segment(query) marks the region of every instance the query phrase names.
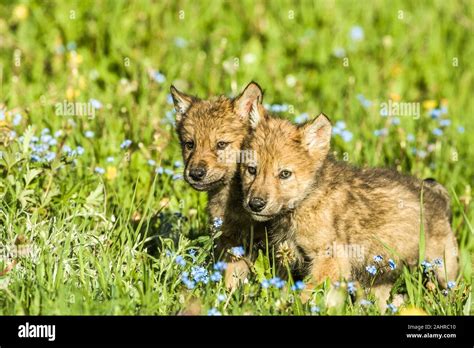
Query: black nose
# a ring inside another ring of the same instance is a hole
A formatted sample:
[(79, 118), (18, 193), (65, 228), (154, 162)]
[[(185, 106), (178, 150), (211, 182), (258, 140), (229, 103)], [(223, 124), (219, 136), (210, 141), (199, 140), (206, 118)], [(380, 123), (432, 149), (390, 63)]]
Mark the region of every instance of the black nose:
[(206, 174), (206, 168), (201, 166), (199, 167), (197, 167), (190, 169), (189, 175), (193, 180), (198, 181), (202, 180)]
[(249, 202), (249, 206), (253, 212), (260, 212), (265, 207), (267, 202), (263, 199), (259, 197), (253, 197), (255, 198), (251, 198)]

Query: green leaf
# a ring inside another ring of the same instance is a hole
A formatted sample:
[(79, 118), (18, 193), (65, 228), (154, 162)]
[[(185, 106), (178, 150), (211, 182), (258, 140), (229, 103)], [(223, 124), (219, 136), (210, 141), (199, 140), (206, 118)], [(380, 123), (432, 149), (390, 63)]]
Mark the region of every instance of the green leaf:
[(254, 269), (257, 276), (257, 280), (260, 282), (268, 278), (271, 278), (271, 274), (270, 263), (268, 257), (263, 254), (262, 250), (258, 250), (258, 256), (254, 264)]

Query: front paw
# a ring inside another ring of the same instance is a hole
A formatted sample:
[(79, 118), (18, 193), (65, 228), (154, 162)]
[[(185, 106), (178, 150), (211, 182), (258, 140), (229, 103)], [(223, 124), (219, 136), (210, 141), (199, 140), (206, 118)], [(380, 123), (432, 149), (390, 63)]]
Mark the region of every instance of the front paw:
[(225, 272), (224, 279), (225, 285), (229, 290), (234, 290), (240, 286), (248, 281), (247, 277), (250, 272), (250, 268), (245, 260), (241, 259), (241, 260), (234, 262), (228, 263), (227, 268)]

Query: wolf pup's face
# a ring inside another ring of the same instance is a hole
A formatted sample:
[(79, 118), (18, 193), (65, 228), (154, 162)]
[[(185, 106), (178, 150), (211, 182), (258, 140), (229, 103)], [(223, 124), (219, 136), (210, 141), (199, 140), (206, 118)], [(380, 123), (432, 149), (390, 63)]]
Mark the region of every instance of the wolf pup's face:
[(176, 120), (177, 132), (181, 143), (183, 156), (185, 164), (184, 178), (194, 189), (202, 191), (210, 191), (228, 183), (235, 174), (242, 143), (249, 130), (249, 115), (253, 107), (261, 107), (263, 95), (261, 88), (252, 81), (238, 97), (233, 100), (222, 96), (207, 100), (203, 100), (184, 94), (171, 85), (171, 91), (176, 111)]
[(331, 123), (323, 113), (315, 119), (301, 126), (295, 126), (286, 120), (273, 118), (266, 115), (252, 112), (250, 122), (252, 130), (243, 146), (244, 150), (253, 151), (255, 155), (255, 161), (241, 164), (241, 172), (244, 196), (244, 207), (256, 221), (267, 221), (285, 212), (295, 209), (298, 205), (310, 192), (318, 170), (328, 155), (331, 135)]

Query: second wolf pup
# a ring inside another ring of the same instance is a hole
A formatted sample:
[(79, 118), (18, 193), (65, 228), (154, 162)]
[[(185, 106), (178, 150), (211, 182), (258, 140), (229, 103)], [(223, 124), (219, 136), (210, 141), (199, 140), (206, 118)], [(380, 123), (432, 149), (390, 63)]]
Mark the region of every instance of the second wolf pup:
[[(439, 259), (444, 261), (444, 267), (436, 270), (440, 285), (447, 286), (445, 281), (455, 279), (458, 268), (456, 239), (451, 229), (449, 218), (450, 212), (440, 184), (429, 183), (385, 169), (359, 169), (337, 161), (329, 154), (331, 134), (331, 124), (324, 114), (301, 126), (295, 126), (288, 121), (253, 112), (250, 121), (253, 130), (243, 145), (243, 149), (255, 151), (256, 162), (242, 164), (241, 171), (245, 208), (255, 220), (268, 222), (271, 227), (269, 233), (275, 242), (288, 239), (301, 260), (304, 253), (310, 260), (309, 272), (316, 284), (328, 278), (334, 281), (342, 278), (356, 280), (367, 286), (375, 280), (374, 291), (382, 306), (388, 298), (391, 286), (398, 272), (379, 271), (395, 267), (398, 262), (414, 265), (418, 264), (420, 229), (423, 225), (426, 242), (425, 258), (429, 260)], [(338, 252), (328, 252), (333, 245), (357, 246), (362, 252), (354, 255)], [(419, 204), (422, 193), (423, 205)]]

